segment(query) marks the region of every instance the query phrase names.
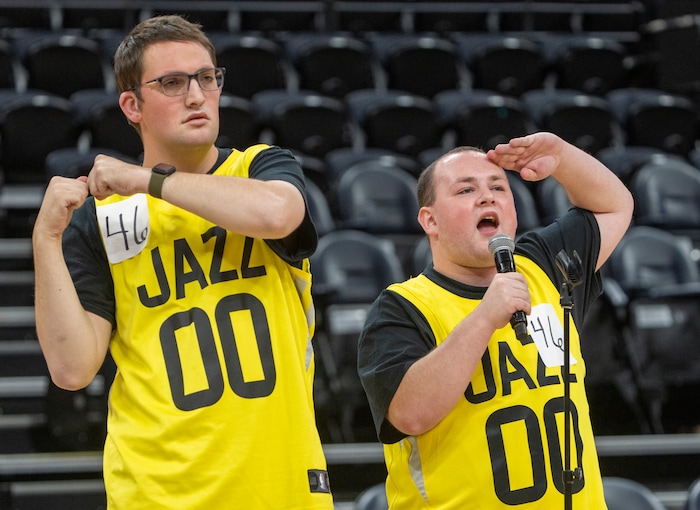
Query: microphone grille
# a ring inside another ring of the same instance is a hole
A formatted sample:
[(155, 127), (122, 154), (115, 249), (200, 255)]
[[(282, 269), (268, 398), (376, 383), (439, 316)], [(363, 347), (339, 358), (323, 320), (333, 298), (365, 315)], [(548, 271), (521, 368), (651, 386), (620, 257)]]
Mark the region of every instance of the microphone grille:
[(488, 249), (493, 256), (498, 250), (506, 249), (512, 253), (515, 247), (514, 242), (510, 237), (505, 234), (497, 234), (490, 239), (488, 245)]

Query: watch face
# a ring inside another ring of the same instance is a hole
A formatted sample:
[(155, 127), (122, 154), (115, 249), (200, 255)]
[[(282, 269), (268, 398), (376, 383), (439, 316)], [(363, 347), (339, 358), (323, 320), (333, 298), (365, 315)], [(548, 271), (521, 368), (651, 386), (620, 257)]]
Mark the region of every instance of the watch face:
[(169, 165), (161, 163), (160, 163), (155, 166), (152, 169), (153, 172), (164, 175), (168, 175), (172, 174), (176, 170), (174, 166)]

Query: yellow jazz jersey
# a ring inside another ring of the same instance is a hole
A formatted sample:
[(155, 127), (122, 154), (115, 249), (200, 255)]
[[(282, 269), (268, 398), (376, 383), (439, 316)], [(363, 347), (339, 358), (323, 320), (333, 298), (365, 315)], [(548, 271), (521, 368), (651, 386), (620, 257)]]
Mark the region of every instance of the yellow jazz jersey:
[[(110, 510), (167, 509), (332, 509), (324, 456), (315, 424), (312, 396), (314, 365), (311, 341), (314, 323), (307, 258), (298, 269), (280, 259), (264, 241), (235, 234), (168, 203), (145, 195), (113, 198), (95, 203), (98, 220), (110, 261), (116, 300), (116, 330), (110, 349), (118, 369), (111, 391), (104, 463)], [(245, 177), (252, 158), (267, 146), (256, 146), (244, 152), (234, 151), (214, 173)]]
[[(516, 266), (527, 278), (533, 306), (528, 325), (530, 339), (523, 344), (517, 340), (510, 325), (495, 332), (462, 400), (436, 427), (422, 435), (406, 437), (398, 442), (384, 446), (388, 471), (387, 492), (392, 509), (444, 509), (477, 510), (511, 507), (548, 510), (564, 507), (562, 475), (564, 450), (564, 428), (561, 337), (563, 312), (559, 304), (559, 291), (543, 271), (530, 260), (516, 255)], [(575, 378), (571, 385), (572, 434), (571, 467), (583, 466), (584, 479), (574, 483), (573, 507), (601, 510), (605, 507), (597, 457), (583, 383), (585, 372), (576, 329), (572, 322), (570, 331), (572, 360), (571, 371)], [(461, 320), (479, 304), (480, 300), (461, 297), (434, 283), (425, 274), (388, 288), (414, 304), (427, 320), (436, 340), (439, 345)]]

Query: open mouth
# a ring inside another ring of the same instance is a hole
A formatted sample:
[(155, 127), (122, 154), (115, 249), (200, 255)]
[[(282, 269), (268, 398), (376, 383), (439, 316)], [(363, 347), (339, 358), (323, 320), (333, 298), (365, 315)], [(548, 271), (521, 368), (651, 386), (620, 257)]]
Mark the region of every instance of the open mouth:
[(495, 229), (500, 225), (496, 216), (485, 216), (478, 222), (477, 227), (478, 231)]

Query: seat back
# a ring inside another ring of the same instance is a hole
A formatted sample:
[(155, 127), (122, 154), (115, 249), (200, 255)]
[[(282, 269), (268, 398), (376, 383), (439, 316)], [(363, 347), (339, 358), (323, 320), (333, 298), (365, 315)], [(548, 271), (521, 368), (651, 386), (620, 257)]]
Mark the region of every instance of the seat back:
[(280, 45), (272, 40), (263, 36), (251, 34), (237, 34), (211, 38), (217, 49), (217, 64), (230, 70), (224, 80), (223, 91), (233, 95), (249, 99), (257, 92), (270, 89), (286, 89), (289, 84), (289, 70)]
[(39, 93), (19, 94), (13, 99), (4, 103), (0, 109), (0, 138), (2, 138), (2, 147), (0, 151), (0, 162), (6, 183), (45, 183), (46, 179), (44, 169), (46, 156), (54, 150), (65, 147), (76, 146), (78, 137), (73, 107), (69, 100), (54, 95)]
[(609, 510), (626, 510), (630, 509), (641, 510), (665, 510), (665, 507), (654, 493), (650, 489), (638, 482), (628, 479), (616, 477), (603, 477), (603, 484), (606, 504)]
[(688, 283), (695, 283), (700, 281), (698, 266), (692, 258), (688, 246), (678, 237), (668, 232), (655, 227), (645, 226), (633, 226), (628, 231), (613, 252), (607, 263), (610, 276), (614, 278), (628, 295), (645, 297), (666, 286), (672, 286)]
[(344, 172), (357, 164), (367, 161), (378, 161), (386, 165), (400, 168), (417, 178), (422, 170), (421, 163), (414, 158), (403, 154), (399, 154), (387, 149), (375, 148), (367, 148), (360, 150), (353, 148), (342, 148), (331, 151), (327, 154), (325, 160), (327, 163), (328, 178), (330, 187), (335, 188), (340, 177)]
[(651, 26), (646, 38), (648, 50), (654, 57), (649, 70), (654, 82), (659, 88), (675, 93), (695, 95), (700, 81), (700, 52), (688, 50), (697, 47), (700, 42), (698, 31), (698, 21), (693, 15), (697, 15), (697, 8), (695, 2), (669, 2), (659, 1), (655, 4), (658, 19)]
[(567, 141), (589, 153), (596, 153), (602, 149), (613, 144), (615, 137), (615, 118), (605, 99), (566, 89), (538, 89), (525, 92), (522, 97), (530, 116), (541, 130), (550, 131), (560, 136)]
[(595, 156), (617, 176), (623, 183), (629, 187), (632, 177), (637, 170), (647, 162), (655, 158), (660, 157), (664, 158), (674, 156), (660, 149), (653, 147), (619, 145), (602, 148)]
[(292, 92), (281, 90), (269, 90), (256, 93), (252, 100), (256, 108), (260, 123), (269, 128), (272, 133), (275, 144), (287, 148), (296, 150), (308, 155), (322, 158), (328, 152), (338, 148), (351, 146), (353, 142), (350, 123), (347, 117), (344, 103), (340, 100), (309, 91)]
[(610, 91), (606, 97), (626, 136), (625, 144), (630, 145), (655, 147), (670, 153), (686, 156), (693, 149), (698, 133), (698, 119), (694, 103), (686, 97), (660, 90), (639, 88), (621, 88)]
[(534, 126), (521, 101), (512, 97), (485, 90), (473, 90), (469, 92), (454, 90), (439, 92), (435, 97), (433, 101), (442, 122), (454, 131), (456, 145), (465, 145), (478, 147), (488, 150), (500, 143), (507, 143), (511, 138), (523, 136), (534, 131)]
[[(572, 37), (568, 36), (551, 42), (553, 47), (549, 59), (554, 69), (557, 88), (572, 89), (578, 90), (586, 94), (602, 96), (611, 90), (624, 86), (627, 82), (627, 70), (625, 63), (627, 52), (624, 46), (619, 42), (611, 38), (586, 36), (582, 37)], [(544, 48), (550, 46), (548, 39)]]
[(440, 146), (442, 142), (443, 128), (439, 122), (432, 102), (426, 98), (396, 90), (383, 91), (369, 90), (358, 90), (348, 94), (345, 98), (349, 113), (363, 134), (365, 146), (385, 149), (415, 157), (425, 149)]
[(90, 136), (90, 147), (107, 149), (127, 155), (132, 158), (138, 158), (143, 151), (142, 141), (136, 130), (129, 124), (119, 105), (119, 94), (115, 92), (108, 92), (102, 89), (84, 89), (71, 94), (70, 101), (74, 106), (76, 115), (82, 127), (87, 130)]
[(381, 82), (379, 65), (369, 45), (364, 41), (353, 36), (341, 34), (305, 34), (288, 36), (284, 43), (287, 55), (293, 64), (299, 77), (299, 89), (314, 91), (326, 96), (342, 98), (350, 91), (378, 87)]
[(311, 258), (312, 269), (315, 276), (314, 292), (320, 299), (320, 303), (333, 304), (370, 304), (387, 285), (404, 279), (398, 259), (387, 243), (382, 243), (381, 239), (369, 233), (355, 230), (339, 229), (321, 238), (316, 251)]
[(219, 132), (219, 136), (217, 140), (217, 146), (235, 148), (239, 150), (243, 150), (250, 146), (259, 142), (261, 136), (262, 128), (256, 115), (252, 101), (226, 93), (221, 95), (219, 103), (219, 119), (220, 123)]
[(654, 226), (675, 232), (695, 232), (694, 237), (700, 238), (700, 169), (682, 160), (670, 157), (657, 157), (650, 160), (638, 169), (631, 180), (630, 187), (635, 199), (635, 224)]
[(336, 194), (340, 218), (344, 228), (356, 229), (378, 234), (416, 234), (422, 232), (417, 220), (418, 208), (416, 193), (417, 182), (415, 178), (402, 169), (384, 164), (379, 161), (368, 161), (357, 164), (343, 173), (338, 183)]
[(27, 45), (22, 58), (22, 62), (28, 74), (27, 87), (52, 93), (67, 98), (73, 93), (79, 90), (100, 88), (107, 89), (108, 83), (109, 68), (103, 57), (101, 49), (98, 43), (89, 38), (65, 33), (66, 34), (49, 35), (38, 38)]
[(487, 89), (506, 95), (519, 97), (525, 91), (541, 87), (546, 73), (544, 56), (538, 44), (531, 40), (521, 37), (516, 37), (499, 34), (459, 35), (455, 36), (458, 46), (472, 77), (472, 87), (478, 89)]
[(371, 39), (374, 50), (387, 76), (387, 88), (401, 90), (421, 96), (431, 98), (440, 91), (462, 88), (466, 85), (466, 68), (455, 44), (448, 39), (433, 35), (391, 34), (374, 35)]

